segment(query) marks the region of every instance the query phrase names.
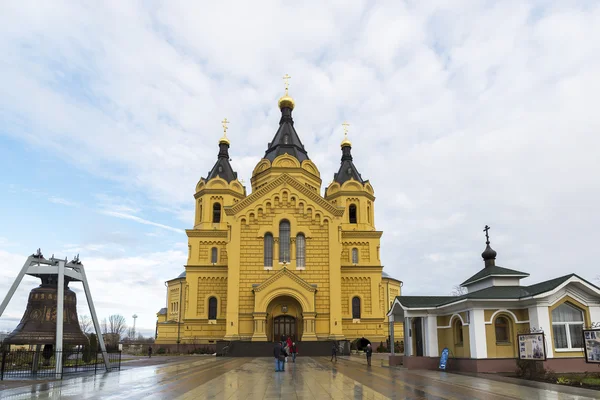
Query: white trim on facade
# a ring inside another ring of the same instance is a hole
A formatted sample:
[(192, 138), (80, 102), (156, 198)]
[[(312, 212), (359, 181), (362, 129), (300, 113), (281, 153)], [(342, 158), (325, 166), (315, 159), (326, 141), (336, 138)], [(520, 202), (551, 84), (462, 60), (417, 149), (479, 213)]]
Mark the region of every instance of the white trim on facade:
[(497, 314), (501, 313), (505, 313), (511, 315), (514, 320), (516, 324), (523, 323), (528, 323), (531, 321), (529, 320), (519, 321), (516, 315), (512, 312), (507, 309), (501, 309), (494, 312), (491, 317), (490, 320), (485, 322), (486, 325), (489, 325), (493, 324), (494, 319)]

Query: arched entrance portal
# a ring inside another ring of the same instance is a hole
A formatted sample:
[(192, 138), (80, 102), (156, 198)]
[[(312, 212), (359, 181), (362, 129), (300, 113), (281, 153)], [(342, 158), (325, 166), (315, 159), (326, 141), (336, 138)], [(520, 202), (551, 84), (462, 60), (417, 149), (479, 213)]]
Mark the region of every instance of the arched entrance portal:
[(302, 308), (299, 302), (291, 296), (279, 296), (271, 301), (267, 309), (267, 338), (271, 341), (279, 341), (291, 336), (293, 341), (299, 341), (302, 336), (303, 319), (302, 312)]

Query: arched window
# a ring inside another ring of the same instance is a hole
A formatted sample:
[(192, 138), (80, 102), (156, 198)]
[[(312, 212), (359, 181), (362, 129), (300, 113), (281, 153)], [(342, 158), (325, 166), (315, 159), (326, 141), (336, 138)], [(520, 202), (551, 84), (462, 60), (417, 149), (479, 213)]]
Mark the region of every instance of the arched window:
[(264, 266), (267, 267), (272, 267), (273, 265), (273, 236), (271, 233), (267, 233), (264, 237)]
[(349, 207), (349, 222), (352, 223), (357, 223), (357, 209), (355, 204), (351, 204)]
[(221, 204), (219, 203), (214, 203), (213, 206), (213, 223), (220, 223), (221, 219)]
[(353, 248), (352, 251), (352, 264), (358, 264), (359, 257), (358, 253), (358, 249), (357, 248)]
[(460, 318), (456, 318), (454, 323), (453, 325), (455, 344), (461, 346), (462, 346), (464, 341), (463, 336), (463, 326), (462, 322)]
[(503, 316), (496, 318), (494, 326), (495, 326), (496, 342), (499, 343), (510, 343), (510, 329), (509, 322), (507, 318)]
[(296, 240), (296, 262), (297, 268), (304, 268), (305, 266), (305, 261), (306, 243), (305, 236), (301, 233), (297, 235)]
[(554, 343), (556, 349), (581, 349), (583, 346), (583, 332), (584, 318), (583, 311), (568, 303), (563, 303), (552, 311), (552, 326)]
[(290, 222), (286, 220), (281, 220), (279, 227), (279, 262), (290, 262)]
[(202, 221), (202, 206), (200, 203), (199, 208), (199, 221)]
[(208, 315), (209, 313), (208, 319), (212, 320), (216, 320), (217, 318), (217, 299), (214, 297), (210, 297), (209, 300), (209, 306)]
[(211, 262), (212, 264), (216, 264), (217, 262), (218, 251), (216, 247), (213, 247), (211, 250)]
[(367, 221), (370, 225), (371, 222), (371, 208), (369, 205), (367, 208)]
[(361, 317), (361, 302), (359, 297), (355, 296), (352, 300), (352, 318), (355, 319), (360, 319)]

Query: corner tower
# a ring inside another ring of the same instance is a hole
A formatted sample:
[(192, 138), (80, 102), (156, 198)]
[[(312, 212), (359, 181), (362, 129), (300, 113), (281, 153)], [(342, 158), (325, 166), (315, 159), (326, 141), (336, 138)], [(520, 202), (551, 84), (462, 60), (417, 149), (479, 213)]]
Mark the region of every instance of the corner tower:
[(349, 124), (344, 123), (344, 139), (341, 143), (342, 154), (340, 167), (337, 173), (334, 174), (333, 180), (325, 190), (325, 199), (329, 201), (336, 206), (344, 207), (346, 211), (344, 217), (344, 221), (341, 227), (345, 230), (362, 231), (375, 231), (374, 214), (374, 190), (368, 180), (364, 180), (353, 162), (353, 158), (351, 152), (352, 144), (347, 136), (347, 132)]
[(224, 133), (223, 137), (219, 141), (219, 149), (217, 160), (212, 168), (208, 173), (206, 178), (201, 178), (196, 187), (196, 192), (194, 196), (196, 200), (195, 220), (194, 229), (211, 229), (213, 230), (226, 229), (226, 216), (224, 212), (224, 207), (232, 206), (242, 199), (246, 196), (246, 189), (238, 179), (237, 174), (233, 169), (230, 163), (229, 152), (230, 142), (226, 135), (228, 120), (225, 118), (222, 122)]
[(281, 111), (281, 116), (278, 129), (271, 142), (269, 142), (264, 156), (253, 170), (251, 181), (253, 191), (259, 189), (275, 179), (283, 173), (289, 174), (304, 184), (315, 193), (320, 193), (321, 183), (320, 174), (316, 166), (310, 159), (295, 129), (292, 112), (295, 107), (295, 101), (289, 96), (288, 91), (289, 86), (288, 81), (291, 77), (287, 73), (284, 77), (285, 85), (285, 94), (279, 100), (278, 105)]

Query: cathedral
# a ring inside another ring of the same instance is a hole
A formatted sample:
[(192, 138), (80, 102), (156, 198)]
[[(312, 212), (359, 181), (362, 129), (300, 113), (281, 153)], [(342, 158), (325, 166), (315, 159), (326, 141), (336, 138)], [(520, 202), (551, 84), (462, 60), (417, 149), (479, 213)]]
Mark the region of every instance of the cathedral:
[[(365, 339), (377, 346), (388, 339), (390, 324), (387, 313), (396, 297), (400, 295), (402, 282), (384, 273), (380, 257), (380, 243), (382, 232), (375, 228), (375, 199), (373, 186), (361, 176), (354, 162), (345, 124), (340, 168), (322, 194), (320, 172), (309, 156), (294, 126), (292, 114), (296, 102), (288, 95), (287, 79), (285, 93), (278, 101), (281, 116), (278, 129), (252, 173), (250, 195), (230, 164), (230, 142), (226, 135), (227, 120), (223, 120), (224, 134), (219, 141), (217, 160), (205, 178), (201, 178), (195, 188), (195, 214), (193, 228), (185, 231), (188, 237), (188, 257), (184, 272), (167, 282), (167, 305), (157, 313), (157, 344), (208, 344), (223, 340), (274, 341), (290, 335), (296, 342)], [(402, 322), (397, 322), (394, 331), (403, 333)]]

